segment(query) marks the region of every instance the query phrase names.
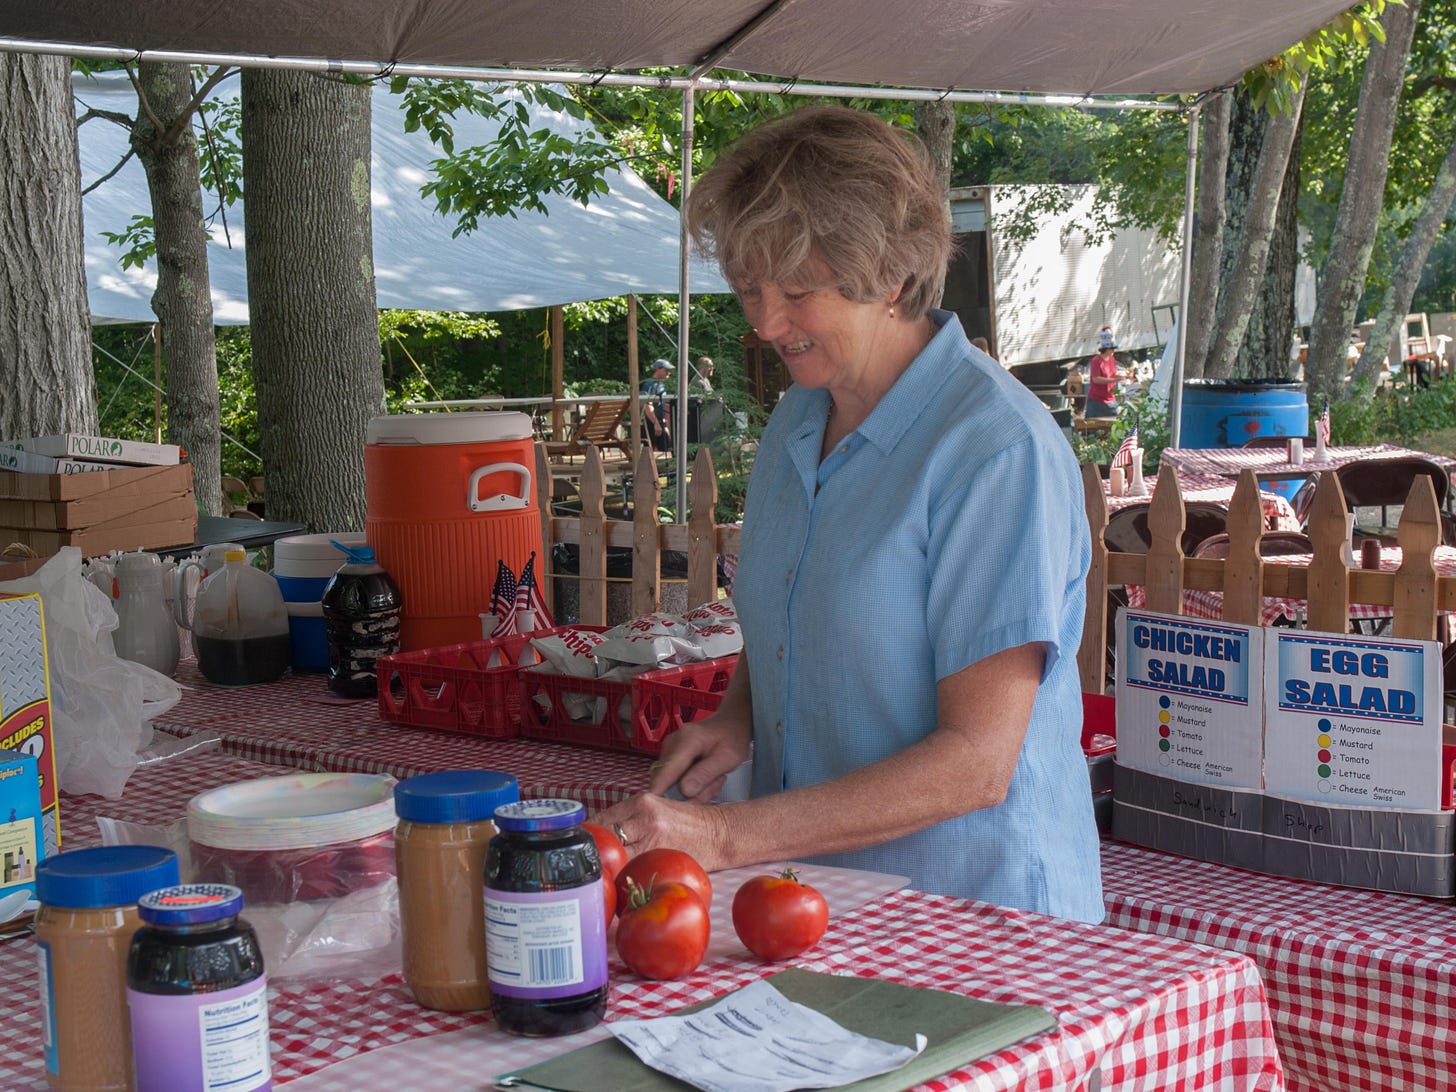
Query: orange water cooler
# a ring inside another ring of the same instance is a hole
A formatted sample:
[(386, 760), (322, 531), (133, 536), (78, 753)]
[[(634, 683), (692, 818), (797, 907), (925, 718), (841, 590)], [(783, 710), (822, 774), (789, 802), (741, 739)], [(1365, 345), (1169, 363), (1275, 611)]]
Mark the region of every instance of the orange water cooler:
[[(533, 552), (541, 551), (542, 531), (534, 484), (532, 426), (528, 415), (510, 412), (378, 416), (369, 422), (365, 452), (367, 540), (402, 592), (401, 646), (404, 651), (481, 639), (480, 613), (488, 609), (500, 559), (518, 575)], [(544, 562), (538, 560), (537, 573), (544, 574)]]

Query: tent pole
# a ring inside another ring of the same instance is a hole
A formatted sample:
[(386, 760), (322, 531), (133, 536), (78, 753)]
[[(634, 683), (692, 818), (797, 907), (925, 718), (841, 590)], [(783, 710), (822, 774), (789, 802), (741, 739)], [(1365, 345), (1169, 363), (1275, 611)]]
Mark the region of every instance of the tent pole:
[(630, 463), (634, 466), (639, 453), (642, 440), (640, 396), (640, 372), (638, 330), (638, 298), (630, 292), (627, 296), (627, 361), (629, 392), (629, 449), (631, 453)]
[(1181, 412), (1187, 336), (1187, 320), (1190, 295), (1198, 150), (1198, 128), (1201, 118), (1202, 100), (1189, 110), (1188, 121), (1189, 125), (1187, 146), (1180, 303), (1177, 327), (1177, 346), (1169, 400), (1170, 408), (1170, 446), (1179, 448), (1181, 436)]
[[(680, 214), (679, 292), (679, 319), (678, 358), (676, 371), (677, 411), (674, 434), (674, 459), (676, 468), (674, 518), (677, 523), (687, 523), (687, 451), (689, 334), (690, 330), (689, 241), (685, 217)], [(690, 85), (683, 88), (682, 103), (680, 209), (685, 207), (691, 189), (694, 133), (694, 89)]]
[(553, 305), (549, 311), (550, 364), (553, 403), (552, 408), (552, 440), (558, 442), (565, 439), (564, 419), (565, 407), (562, 402), (564, 395), (564, 312), (563, 305)]
[(152, 332), (154, 340), (154, 420), (155, 442), (160, 444), (163, 440), (162, 417), (162, 330), (160, 322), (155, 322), (152, 328)]

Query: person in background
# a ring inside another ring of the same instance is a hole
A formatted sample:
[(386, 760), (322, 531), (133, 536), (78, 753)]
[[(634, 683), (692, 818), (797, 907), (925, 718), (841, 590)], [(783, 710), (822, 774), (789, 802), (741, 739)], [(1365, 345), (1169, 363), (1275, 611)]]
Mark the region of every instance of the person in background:
[[(600, 813), (636, 855), (655, 846), (684, 849), (708, 869), (797, 859), (903, 875), (918, 889), (1090, 921), (1102, 919), (1099, 849), (1080, 737), (1082, 710), (1077, 662), (1091, 549), (1076, 460), (1049, 413), (1030, 391), (970, 345), (954, 313), (933, 309), (952, 245), (943, 198), (918, 142), (871, 115), (837, 105), (803, 109), (752, 131), (715, 162), (693, 189), (683, 214), (699, 251), (716, 258), (758, 335), (771, 343), (794, 379), (763, 432), (748, 492), (734, 599), (745, 639), (743, 652), (716, 714), (673, 732), (652, 769), (649, 791)], [(704, 807), (751, 754), (752, 798)]]
[(970, 339), (970, 344), (975, 348), (986, 354), (993, 362), (996, 358), (990, 354), (990, 348), (988, 340), (982, 336), (977, 336)]
[(706, 394), (713, 393), (712, 381), (715, 369), (714, 361), (709, 356), (700, 356), (696, 363), (692, 380), (692, 385), (699, 391)]
[(1088, 360), (1088, 379), (1085, 416), (1089, 418), (1108, 418), (1117, 416), (1116, 386), (1119, 381), (1134, 379), (1133, 373), (1120, 367), (1115, 354), (1116, 344), (1112, 327), (1104, 325), (1098, 331), (1099, 351)]
[(644, 400), (643, 416), (647, 427), (648, 440), (655, 451), (672, 451), (672, 442), (666, 381), (675, 367), (669, 361), (660, 358), (654, 361), (651, 376), (639, 382), (639, 390)]

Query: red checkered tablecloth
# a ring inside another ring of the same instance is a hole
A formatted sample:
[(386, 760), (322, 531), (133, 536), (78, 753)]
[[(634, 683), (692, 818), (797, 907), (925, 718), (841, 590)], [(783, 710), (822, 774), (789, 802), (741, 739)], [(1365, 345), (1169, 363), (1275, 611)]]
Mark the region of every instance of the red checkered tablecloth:
[(1294, 478), (1336, 468), (1352, 461), (1387, 458), (1418, 457), (1430, 459), (1450, 470), (1456, 467), (1456, 462), (1443, 456), (1403, 448), (1396, 445), (1383, 443), (1375, 445), (1351, 446), (1330, 446), (1326, 448), (1326, 459), (1314, 461), (1312, 445), (1306, 445), (1304, 462), (1297, 465), (1289, 463), (1284, 448), (1166, 448), (1161, 455), (1161, 463), (1185, 472), (1236, 478), (1244, 469), (1251, 469), (1260, 475)]
[[(1223, 595), (1221, 591), (1185, 589), (1183, 596), (1183, 614), (1190, 617), (1220, 620), (1223, 616)], [(1283, 597), (1263, 597), (1259, 625), (1270, 626), (1281, 620), (1302, 622), (1307, 610), (1306, 600)], [(1392, 608), (1386, 605), (1350, 603), (1350, 619), (1361, 620), (1386, 619), (1392, 617)], [(1437, 574), (1445, 576), (1456, 576), (1456, 547), (1437, 546), (1433, 559)], [(1291, 554), (1270, 556), (1263, 559), (1266, 564), (1278, 564), (1308, 567), (1312, 561), (1312, 554)], [(1385, 572), (1399, 569), (1403, 555), (1400, 547), (1387, 546), (1382, 548), (1380, 568)], [(1146, 603), (1146, 592), (1144, 586), (1131, 586), (1129, 590), (1129, 606), (1140, 609)]]
[[(1041, 1004), (1056, 1014), (1060, 1027), (923, 1086), (929, 1092), (1083, 1088), (1100, 1079), (1102, 1088), (1158, 1092), (1181, 1089), (1279, 1090), (1284, 1084), (1262, 983), (1250, 958), (1168, 937), (1142, 935), (906, 890), (835, 915), (823, 941), (793, 963), (805, 968), (954, 990), (991, 1001)], [(285, 982), (269, 987), (274, 1073), (279, 1084), (310, 1075), (300, 1088), (452, 1090), (481, 1084), (480, 1050), (501, 1034), (479, 1014), (454, 1015), (431, 1012), (414, 1005), (397, 974), (378, 979), (307, 985)], [(187, 799), (201, 788), (269, 772), (246, 760), (216, 753), (185, 757), (137, 772), (120, 802), (82, 796), (63, 800), (73, 846), (96, 813), (156, 824), (181, 814)], [(738, 986), (783, 966), (760, 963), (732, 944), (720, 928), (709, 958), (697, 972), (675, 983), (637, 980), (613, 957), (609, 1019), (657, 1015)], [(0, 1056), (0, 1088), (44, 1089), (33, 939), (24, 936), (0, 942), (0, 990), (18, 1001), (9, 1008), (13, 1043), (27, 1044)], [(413, 1063), (386, 1078), (392, 1057), (402, 1046), (439, 1036), (445, 1045), (455, 1031), (475, 1047), (462, 1052), (463, 1072), (431, 1075)], [(331, 1085), (329, 1066), (340, 1062), (339, 1074), (380, 1051), (371, 1079)], [(550, 1050), (562, 1044), (508, 1040), (522, 1051)], [(719, 897), (729, 899), (735, 878), (719, 873)]]
[[(1227, 506), (1232, 499), (1236, 481), (1224, 476), (1179, 471), (1178, 479), (1183, 501), (1202, 501)], [(1260, 502), (1268, 530), (1300, 530), (1301, 526), (1289, 500), (1275, 493), (1260, 491)], [(1132, 505), (1149, 502), (1157, 480), (1156, 475), (1145, 479), (1146, 495), (1113, 497), (1107, 492), (1110, 487), (1106, 478), (1103, 483), (1109, 514)]]
[(1103, 847), (1103, 878), (1109, 925), (1238, 951), (1253, 957), (1264, 979), (1289, 1088), (1298, 1092), (1386, 1092), (1452, 1088), (1456, 1072), (1456, 1027), (1451, 1014), (1451, 986), (1456, 977), (1456, 908), (1448, 901), (1350, 889), (1255, 873), (1108, 841)]
[(176, 678), (186, 688), (180, 703), (153, 722), (158, 729), (186, 737), (208, 730), (222, 735), (224, 751), (245, 758), (315, 771), (382, 773), (402, 778), (421, 773), (460, 768), (491, 768), (516, 774), (526, 798), (565, 797), (579, 800), (593, 812), (647, 789), (649, 756), (522, 739), (496, 740), (397, 726), (381, 719), (374, 701), (340, 702), (329, 693), (323, 675), (290, 674), (270, 684), (240, 688), (218, 687), (202, 677), (193, 660), (180, 663)]

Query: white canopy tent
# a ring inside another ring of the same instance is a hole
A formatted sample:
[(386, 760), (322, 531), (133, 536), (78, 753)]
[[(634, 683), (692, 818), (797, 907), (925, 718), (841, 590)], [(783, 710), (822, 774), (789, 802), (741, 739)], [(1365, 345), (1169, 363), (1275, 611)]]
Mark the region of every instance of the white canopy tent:
[[(1293, 5), (1244, 0), (1022, 0), (677, 0), (551, 0), (251, 0), (247, 4), (161, 5), (142, 0), (0, 0), (0, 49), (118, 58), (227, 63), (333, 71), (528, 81), (621, 83), (682, 90), (684, 102), (684, 181), (689, 180), (693, 94), (703, 88), (863, 97), (1121, 106), (1150, 105), (1097, 97), (1199, 94), (1235, 83), (1245, 72), (1282, 52), (1351, 7), (1349, 0), (1305, 0)], [(1197, 127), (1190, 123), (1185, 238), (1190, 239)], [(709, 80), (714, 68), (775, 76), (773, 81)], [(658, 65), (689, 70), (683, 77), (645, 77), (632, 71)], [(1177, 441), (1181, 383), (1175, 382), (1171, 429)], [(680, 293), (688, 293), (689, 271), (685, 253), (680, 264)], [(687, 328), (679, 330), (679, 365), (687, 363)], [(677, 511), (686, 508), (685, 476), (678, 475)], [(680, 406), (686, 402), (686, 367), (678, 367)], [(1187, 246), (1180, 315), (1187, 310)], [(678, 465), (685, 459), (684, 429), (679, 429)]]
[[(419, 187), (431, 177), (430, 162), (442, 155), (423, 131), (405, 132), (401, 97), (381, 86), (374, 88), (371, 187), (377, 300), (380, 307), (431, 310), (500, 311), (540, 307), (634, 293), (676, 294), (679, 284), (678, 212), (629, 169), (609, 174), (610, 191), (584, 206), (565, 196), (546, 196), (547, 214), (522, 211), (515, 217), (482, 219), (476, 231), (452, 238), (455, 221), (437, 212), (433, 200), (421, 196)], [(156, 284), (155, 264), (122, 269), (120, 248), (102, 234), (122, 232), (133, 216), (150, 211), (146, 177), (136, 158), (83, 198), (88, 296), (93, 322), (155, 322), (150, 300)], [(245, 202), (213, 221), (208, 257), (215, 322), (225, 325), (248, 322), (245, 252)], [(95, 117), (78, 129), (83, 187), (114, 169), (125, 155), (129, 136), (123, 127)], [(137, 94), (123, 73), (73, 79), (79, 113), (89, 108), (128, 116), (137, 110)], [(464, 114), (454, 122), (457, 149), (483, 144), (495, 137), (496, 123)], [(573, 133), (586, 123), (529, 103), (533, 124)], [(697, 262), (690, 273), (695, 292), (728, 292), (716, 266)], [(215, 93), (216, 100), (237, 96), (235, 80)]]

